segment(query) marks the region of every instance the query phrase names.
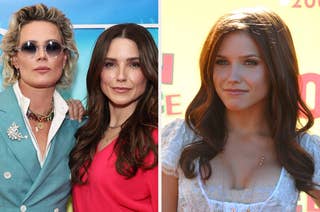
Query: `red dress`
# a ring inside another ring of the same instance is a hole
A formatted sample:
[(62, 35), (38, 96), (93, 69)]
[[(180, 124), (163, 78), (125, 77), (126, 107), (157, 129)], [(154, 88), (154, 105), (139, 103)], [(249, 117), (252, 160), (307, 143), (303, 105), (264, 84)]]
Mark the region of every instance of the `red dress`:
[[(88, 183), (84, 185), (75, 185), (72, 190), (73, 206), (74, 212), (120, 212), (125, 211), (154, 212), (158, 211), (158, 166), (146, 171), (139, 169), (134, 177), (127, 179), (116, 171), (115, 165), (116, 157), (113, 149), (116, 142), (114, 140), (102, 150), (96, 153), (88, 172)], [(154, 130), (152, 134), (155, 142), (158, 143), (158, 130)], [(152, 162), (153, 157), (151, 153), (146, 159), (146, 162)]]

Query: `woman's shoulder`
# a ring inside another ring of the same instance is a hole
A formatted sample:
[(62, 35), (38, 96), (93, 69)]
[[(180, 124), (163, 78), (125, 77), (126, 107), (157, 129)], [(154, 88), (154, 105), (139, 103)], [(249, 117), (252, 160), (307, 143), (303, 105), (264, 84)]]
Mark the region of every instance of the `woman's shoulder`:
[(319, 155), (320, 149), (320, 137), (316, 135), (313, 135), (308, 133), (304, 133), (300, 135), (298, 141), (301, 146), (310, 154), (313, 155)]
[(193, 142), (198, 139), (198, 137), (185, 121), (186, 120), (180, 119), (176, 119), (170, 123), (165, 126), (162, 130), (161, 135), (161, 143), (164, 148), (174, 145), (174, 149), (175, 148), (179, 147), (179, 149)]
[(162, 131), (162, 138), (172, 137), (173, 138), (183, 138), (187, 139), (191, 138), (191, 139), (196, 137), (195, 133), (189, 127), (184, 119), (177, 119), (173, 121), (165, 126), (164, 127)]
[(196, 135), (189, 127), (183, 119), (177, 119), (165, 126), (162, 131), (161, 138), (161, 158), (163, 171), (167, 174), (177, 176), (178, 163), (181, 153), (185, 146), (197, 140), (198, 137)]
[[(316, 135), (311, 135), (307, 133), (304, 133), (304, 134), (300, 136), (299, 142), (302, 147), (308, 152), (313, 159), (314, 163), (314, 171), (313, 180), (316, 184), (320, 185), (320, 137)], [(320, 186), (315, 187), (319, 190), (320, 190)]]

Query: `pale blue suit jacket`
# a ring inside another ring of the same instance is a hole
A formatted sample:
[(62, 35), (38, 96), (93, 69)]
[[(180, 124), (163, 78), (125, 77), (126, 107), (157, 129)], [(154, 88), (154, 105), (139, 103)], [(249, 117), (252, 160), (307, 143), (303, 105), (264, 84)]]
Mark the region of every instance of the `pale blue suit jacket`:
[[(52, 143), (43, 167), (41, 168), (38, 160), (36, 151), (24, 122), (22, 114), (12, 87), (10, 87), (0, 93), (0, 212), (7, 212), (29, 211), (36, 212), (62, 212), (66, 211), (66, 205), (70, 192), (71, 185), (70, 182), (70, 171), (68, 166), (69, 158), (69, 154), (75, 143), (74, 134), (78, 127), (78, 122), (66, 118), (51, 142)], [(20, 141), (17, 139), (10, 139), (7, 131), (14, 122), (19, 127), (18, 131), (23, 136), (27, 136), (27, 138), (23, 137)]]

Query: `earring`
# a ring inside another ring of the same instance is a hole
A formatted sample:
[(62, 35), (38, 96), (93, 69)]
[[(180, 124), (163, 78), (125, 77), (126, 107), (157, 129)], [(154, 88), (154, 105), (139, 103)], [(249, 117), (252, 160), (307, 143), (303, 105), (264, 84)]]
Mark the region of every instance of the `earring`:
[(20, 70), (14, 67), (14, 75), (18, 80), (20, 77)]

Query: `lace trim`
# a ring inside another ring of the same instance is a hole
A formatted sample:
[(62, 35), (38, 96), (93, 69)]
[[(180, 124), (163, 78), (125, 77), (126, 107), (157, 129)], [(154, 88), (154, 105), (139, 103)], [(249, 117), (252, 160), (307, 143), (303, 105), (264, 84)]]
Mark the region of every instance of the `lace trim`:
[(179, 178), (179, 175), (177, 171), (175, 170), (174, 170), (168, 166), (166, 164), (162, 163), (162, 172), (166, 174), (167, 175), (173, 176), (177, 178)]
[[(251, 206), (253, 204), (263, 204), (273, 197), (278, 189), (282, 182), (282, 177), (283, 179), (285, 169), (283, 168), (282, 167), (280, 174), (280, 175), (276, 184), (273, 188), (272, 191), (268, 197), (266, 197), (264, 201), (256, 202), (250, 202)], [(199, 176), (197, 176), (197, 178), (198, 184), (200, 188), (203, 195), (208, 202), (212, 202), (223, 203), (226, 201), (221, 201), (213, 199), (210, 199), (207, 194), (204, 188), (204, 186)], [(234, 202), (234, 204), (248, 204), (245, 202)]]

